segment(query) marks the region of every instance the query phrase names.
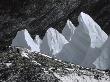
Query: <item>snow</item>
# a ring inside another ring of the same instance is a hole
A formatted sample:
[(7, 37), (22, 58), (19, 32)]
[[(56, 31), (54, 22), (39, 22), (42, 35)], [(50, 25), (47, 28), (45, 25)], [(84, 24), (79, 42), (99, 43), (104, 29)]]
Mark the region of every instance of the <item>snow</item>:
[(110, 35), (107, 40), (102, 47), (102, 49), (100, 57), (98, 57), (94, 63), (94, 66), (95, 64), (96, 68), (101, 69), (110, 69)]
[(40, 54), (43, 56), (49, 58), (53, 58), (49, 56), (44, 54)]
[(23, 51), (22, 50), (21, 56), (24, 57), (29, 58), (28, 55), (28, 53), (26, 53)]
[(73, 35), (76, 28), (75, 27), (70, 20), (67, 20), (67, 22), (63, 30), (62, 29), (62, 33), (64, 36), (68, 41), (71, 40), (71, 36)]
[(33, 63), (37, 65), (41, 66), (41, 64), (34, 60), (32, 60)]
[(63, 35), (53, 28), (49, 28), (46, 33), (43, 39), (41, 46), (41, 52), (44, 53), (49, 54), (51, 56), (55, 56), (55, 54), (59, 53), (62, 49), (65, 43), (66, 45), (68, 42)]
[(7, 67), (11, 66), (13, 64), (11, 63), (5, 63)]
[(42, 42), (42, 41), (39, 36), (40, 35), (36, 35), (34, 41), (40, 49), (40, 46)]
[(13, 40), (11, 46), (13, 46), (25, 48), (32, 50), (30, 51), (35, 51), (39, 52), (41, 50), (39, 48), (34, 42), (30, 35), (26, 29), (25, 29), (21, 31), (18, 31), (16, 36)]

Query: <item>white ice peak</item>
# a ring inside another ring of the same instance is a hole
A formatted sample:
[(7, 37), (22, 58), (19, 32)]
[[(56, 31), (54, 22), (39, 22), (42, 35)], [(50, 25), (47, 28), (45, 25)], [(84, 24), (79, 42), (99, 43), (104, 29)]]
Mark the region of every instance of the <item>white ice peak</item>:
[(85, 33), (89, 34), (91, 41), (91, 46), (92, 48), (99, 47), (100, 48), (106, 40), (107, 40), (108, 36), (101, 28), (90, 16), (82, 12), (81, 13), (79, 17), (78, 16), (79, 26), (80, 24), (81, 28), (82, 26), (85, 31)]
[(42, 42), (42, 41), (39, 36), (40, 35), (36, 35), (34, 41), (40, 49), (40, 46)]
[(76, 28), (75, 27), (70, 20), (67, 20), (67, 22), (63, 30), (62, 29), (62, 33), (64, 36), (68, 41), (71, 40), (71, 36), (73, 35)]
[(54, 55), (60, 52), (64, 45), (64, 44), (68, 43), (68, 42), (63, 35), (56, 30), (52, 28), (49, 28), (46, 33), (43, 39), (43, 41), (41, 45), (41, 52), (44, 52), (48, 54)]
[(87, 49), (85, 56), (86, 55), (84, 60), (82, 64), (82, 65), (90, 67), (90, 64), (91, 66), (93, 62), (100, 56), (101, 52), (101, 48), (103, 44), (104, 44), (108, 37), (108, 36), (101, 28), (90, 16), (82, 12), (81, 13), (78, 19), (79, 21), (79, 25), (82, 29), (83, 27), (83, 29), (88, 36), (89, 34), (90, 40), (90, 47), (88, 47), (88, 51)]
[(29, 49), (32, 51), (35, 51), (39, 52), (41, 50), (39, 48), (34, 42), (27, 30), (25, 29), (26, 30), (18, 31), (16, 36), (13, 40), (11, 46), (16, 46)]

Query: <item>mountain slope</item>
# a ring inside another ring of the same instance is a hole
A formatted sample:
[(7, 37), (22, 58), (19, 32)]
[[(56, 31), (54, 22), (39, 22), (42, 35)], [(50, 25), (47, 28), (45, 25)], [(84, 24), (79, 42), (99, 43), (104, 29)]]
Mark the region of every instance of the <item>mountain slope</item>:
[[(16, 48), (9, 47), (6, 52), (4, 52), (0, 53), (0, 81), (9, 82), (42, 82), (74, 82), (74, 81), (83, 82), (87, 81), (88, 82), (109, 82), (110, 78), (109, 77), (110, 73), (109, 70), (104, 71), (95, 69), (85, 68), (78, 65), (73, 64), (65, 63), (63, 61), (52, 58), (44, 54), (35, 52), (30, 52), (30, 50), (18, 47)], [(28, 58), (21, 55), (23, 55), (24, 54), (28, 56)]]

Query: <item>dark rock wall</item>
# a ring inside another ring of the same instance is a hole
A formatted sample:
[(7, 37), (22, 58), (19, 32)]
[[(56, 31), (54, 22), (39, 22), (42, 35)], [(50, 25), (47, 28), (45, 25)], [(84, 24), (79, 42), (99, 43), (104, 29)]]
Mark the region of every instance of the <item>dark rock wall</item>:
[(65, 24), (68, 18), (69, 19), (74, 23), (72, 24), (77, 25), (78, 23), (77, 18), (81, 11), (82, 11), (89, 14), (105, 31), (108, 35), (110, 32), (110, 28), (109, 30), (110, 22), (110, 1), (108, 0), (0, 0), (0, 47), (2, 47), (10, 45), (12, 40), (15, 36), (18, 30), (22, 30), (22, 29), (26, 28), (32, 36), (33, 37), (37, 34), (38, 34), (42, 37), (44, 36), (46, 31), (49, 27), (53, 27), (57, 29), (57, 30), (61, 32), (61, 31), (65, 25)]

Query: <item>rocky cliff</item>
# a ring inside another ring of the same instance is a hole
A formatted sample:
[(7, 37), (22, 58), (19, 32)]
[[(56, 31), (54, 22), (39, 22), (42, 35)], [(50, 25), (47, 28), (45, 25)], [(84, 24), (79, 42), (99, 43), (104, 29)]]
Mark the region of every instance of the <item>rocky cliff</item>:
[(110, 5), (110, 1), (108, 0), (0, 0), (0, 47), (2, 47), (1, 50), (6, 46), (10, 45), (12, 40), (15, 36), (18, 30), (24, 29), (24, 28), (28, 29), (32, 36), (33, 36), (34, 38), (35, 34), (39, 34), (42, 38), (43, 37), (47, 29), (52, 26), (53, 27), (57, 29), (57, 30), (61, 32), (66, 23), (67, 19), (69, 19), (76, 25), (78, 24), (77, 17), (81, 11), (90, 14), (91, 17), (98, 22), (98, 23), (105, 31), (105, 32), (109, 34), (110, 32), (109, 25), (110, 27), (110, 21), (109, 23), (110, 15), (110, 9), (109, 11)]

